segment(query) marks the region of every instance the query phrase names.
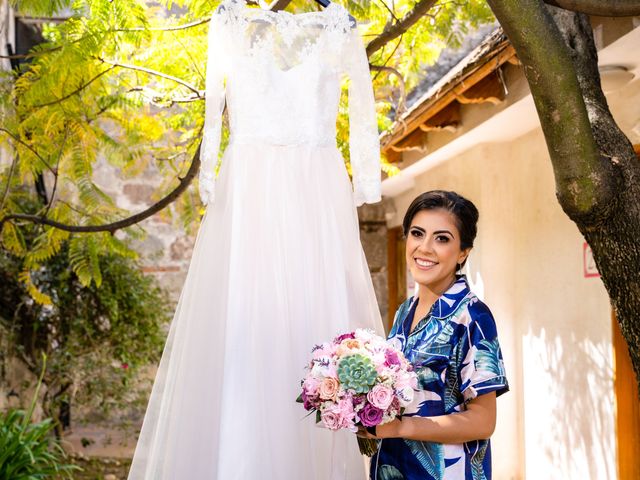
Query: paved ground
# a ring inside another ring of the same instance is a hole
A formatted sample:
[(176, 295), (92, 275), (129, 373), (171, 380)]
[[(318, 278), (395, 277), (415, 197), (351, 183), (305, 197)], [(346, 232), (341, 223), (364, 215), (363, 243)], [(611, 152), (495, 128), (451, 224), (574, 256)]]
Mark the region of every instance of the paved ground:
[(130, 464), (130, 459), (102, 458), (88, 458), (72, 457), (73, 463), (81, 467), (83, 471), (73, 473), (74, 480), (126, 480)]
[(88, 457), (131, 458), (135, 448), (136, 438), (117, 429), (109, 430), (103, 427), (81, 426), (74, 426), (72, 430), (66, 433), (64, 439), (67, 451), (84, 455)]
[(81, 426), (75, 426), (72, 430), (66, 433), (64, 440), (65, 449), (70, 453), (72, 461), (84, 470), (73, 474), (74, 480), (126, 480), (128, 471), (135, 447), (136, 438), (119, 430), (107, 430), (103, 427)]

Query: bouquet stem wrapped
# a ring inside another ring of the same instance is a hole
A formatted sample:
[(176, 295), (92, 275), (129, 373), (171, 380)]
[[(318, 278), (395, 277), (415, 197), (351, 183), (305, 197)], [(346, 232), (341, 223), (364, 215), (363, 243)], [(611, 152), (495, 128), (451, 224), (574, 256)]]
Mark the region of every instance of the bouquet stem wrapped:
[(361, 454), (371, 457), (377, 452), (378, 446), (378, 441), (372, 439), (357, 437), (358, 444), (359, 448)]

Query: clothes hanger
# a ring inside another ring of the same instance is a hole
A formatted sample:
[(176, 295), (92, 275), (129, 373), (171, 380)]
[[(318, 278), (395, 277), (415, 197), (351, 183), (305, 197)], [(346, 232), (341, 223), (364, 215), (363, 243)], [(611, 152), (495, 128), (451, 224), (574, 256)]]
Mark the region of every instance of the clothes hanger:
[[(331, 3), (331, 0), (315, 0), (315, 2), (322, 6), (324, 8), (328, 7)], [(357, 24), (355, 19), (349, 12), (349, 17), (351, 24), (352, 28), (354, 28)]]
[[(261, 0), (253, 1), (255, 0), (244, 0), (248, 4), (257, 5), (261, 8), (268, 9), (269, 3)], [(332, 3), (331, 0), (315, 0), (321, 7), (326, 8)], [(350, 13), (348, 14), (352, 29), (358, 25), (355, 19)]]

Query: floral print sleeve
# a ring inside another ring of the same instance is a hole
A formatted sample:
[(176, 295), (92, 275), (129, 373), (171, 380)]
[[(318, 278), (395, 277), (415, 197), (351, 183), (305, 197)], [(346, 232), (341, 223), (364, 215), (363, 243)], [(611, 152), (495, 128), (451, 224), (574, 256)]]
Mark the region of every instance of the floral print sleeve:
[(502, 355), (498, 340), (495, 321), (488, 307), (480, 301), (471, 301), (468, 307), (468, 316), (469, 322), (460, 340), (460, 349), (462, 361), (458, 368), (460, 385), (460, 390), (466, 403), (480, 395), (495, 391), (497, 396), (508, 391), (508, 387)]

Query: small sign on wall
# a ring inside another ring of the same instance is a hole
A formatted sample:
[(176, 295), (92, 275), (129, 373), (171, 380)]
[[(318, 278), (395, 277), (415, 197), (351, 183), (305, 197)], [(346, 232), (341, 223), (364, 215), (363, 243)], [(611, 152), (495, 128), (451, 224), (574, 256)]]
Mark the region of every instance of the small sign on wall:
[(601, 277), (597, 269), (591, 248), (586, 241), (583, 244), (583, 259), (584, 277), (586, 278), (597, 277)]

